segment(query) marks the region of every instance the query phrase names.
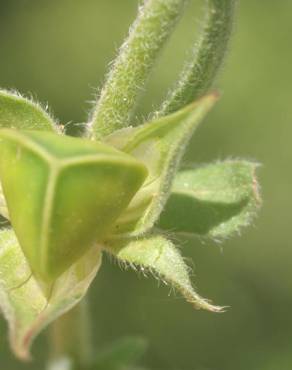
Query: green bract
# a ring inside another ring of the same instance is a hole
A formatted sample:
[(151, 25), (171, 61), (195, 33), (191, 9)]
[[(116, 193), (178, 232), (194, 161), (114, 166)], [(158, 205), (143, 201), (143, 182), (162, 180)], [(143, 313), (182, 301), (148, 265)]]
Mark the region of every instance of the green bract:
[(101, 263), (101, 252), (99, 247), (93, 247), (54, 282), (53, 286), (50, 286), (50, 295), (48, 296), (44, 290), (45, 284), (40, 284), (39, 280), (32, 275), (30, 267), (17, 240), (16, 236), (11, 228), (0, 229), (0, 305), (3, 313), (8, 322), (9, 328), (9, 338), (11, 347), (16, 355), (21, 359), (29, 359), (29, 349), (32, 341), (41, 330), (52, 321), (76, 305), (85, 295), (89, 286), (96, 275)]
[(248, 226), (254, 218), (257, 210), (261, 203), (258, 186), (255, 180), (255, 172), (259, 163), (241, 160), (227, 160), (222, 162), (182, 170), (176, 177), (173, 185), (171, 194), (161, 215), (159, 221), (159, 227), (165, 230), (171, 230), (179, 234), (206, 237), (218, 240), (228, 237), (234, 233), (239, 232), (243, 226)]
[(143, 182), (147, 174), (145, 166), (130, 156), (101, 143), (36, 131), (21, 131), (2, 129), (0, 133), (0, 176), (10, 219), (24, 253), (30, 263), (33, 273), (46, 281), (52, 281), (68, 268), (94, 244), (103, 240), (113, 223), (126, 207)]
[(173, 114), (149, 122), (136, 128), (121, 130), (105, 138), (107, 142), (135, 157), (146, 165), (149, 171), (149, 175), (142, 188), (133, 199), (128, 208), (117, 221), (116, 232), (130, 236), (138, 236), (150, 230), (157, 221), (171, 190), (171, 186), (186, 147), (192, 135), (206, 114), (213, 106), (219, 97), (215, 92), (200, 99), (196, 102)]

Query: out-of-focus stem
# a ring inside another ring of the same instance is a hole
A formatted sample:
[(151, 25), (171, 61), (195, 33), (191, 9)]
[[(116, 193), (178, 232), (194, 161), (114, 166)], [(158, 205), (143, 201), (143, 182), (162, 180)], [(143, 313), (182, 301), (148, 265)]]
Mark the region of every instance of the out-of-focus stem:
[(88, 306), (88, 302), (85, 299), (71, 310), (52, 323), (49, 329), (50, 361), (47, 370), (83, 370), (87, 368), (91, 361), (92, 353), (92, 345), (90, 329), (90, 318)]

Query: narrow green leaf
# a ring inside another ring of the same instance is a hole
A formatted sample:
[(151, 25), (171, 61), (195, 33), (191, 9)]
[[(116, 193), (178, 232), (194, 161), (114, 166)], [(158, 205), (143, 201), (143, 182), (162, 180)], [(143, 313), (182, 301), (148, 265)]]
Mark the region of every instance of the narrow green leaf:
[(91, 122), (89, 126), (90, 134), (97, 139), (101, 139), (104, 136), (112, 133), (116, 130), (128, 126), (138, 98), (142, 91), (147, 78), (156, 59), (172, 30), (187, 0), (145, 0), (139, 8), (138, 17), (130, 29), (129, 35), (120, 50), (118, 56), (114, 62), (111, 69), (108, 74), (107, 79), (96, 105)]
[[(68, 270), (62, 275), (51, 285), (41, 286), (40, 283), (32, 274), (29, 266), (12, 229), (2, 229), (0, 232), (0, 307), (9, 325), (9, 335), (11, 347), (16, 355), (21, 359), (28, 359), (30, 347), (33, 340), (36, 336), (44, 327), (77, 304), (85, 295), (90, 284), (97, 272), (101, 261), (101, 253), (98, 247), (92, 248)], [(49, 298), (44, 292), (44, 290), (50, 291)]]
[(213, 305), (203, 298), (198, 295), (193, 288), (189, 276), (189, 270), (178, 250), (170, 241), (161, 236), (152, 236), (148, 238), (132, 241), (117, 242), (117, 243), (107, 248), (110, 252), (127, 265), (140, 267), (144, 271), (148, 271), (158, 278), (168, 283), (179, 291), (185, 298), (189, 302), (197, 309), (204, 309), (216, 312), (220, 312), (223, 308)]
[(12, 225), (19, 241), (34, 273), (40, 278), (47, 282), (52, 281), (67, 269), (93, 245), (104, 238), (113, 224), (127, 206), (134, 195), (142, 184), (147, 174), (145, 166), (134, 158), (111, 147), (94, 141), (69, 137), (52, 133), (35, 131), (21, 131), (3, 128), (0, 132), (0, 175), (4, 193)]
[(258, 165), (252, 162), (241, 160), (228, 160), (180, 172), (175, 179), (173, 186), (171, 195), (161, 215), (158, 227), (178, 233), (193, 234), (209, 237), (216, 239), (225, 238), (236, 232), (239, 232), (241, 228), (250, 224), (256, 214), (261, 203), (255, 172)]
[(196, 42), (190, 59), (185, 65), (174, 88), (169, 92), (167, 97), (160, 110), (154, 115), (157, 117), (169, 114), (180, 109), (194, 100), (205, 94), (212, 85), (217, 74), (223, 62), (227, 50), (232, 28), (234, 16), (235, 0), (207, 0), (206, 5), (207, 11), (201, 36)]
[(117, 145), (123, 151), (135, 157), (147, 166), (149, 174), (143, 186), (134, 197), (127, 210), (123, 213), (116, 226), (115, 233), (128, 233), (132, 236), (144, 233), (152, 227), (158, 218), (170, 192), (172, 182), (187, 144), (197, 126), (217, 100), (217, 94), (210, 94), (180, 111), (131, 130), (121, 131), (107, 137), (106, 141), (113, 145)]
[(92, 370), (115, 370), (132, 369), (132, 367), (140, 358), (145, 352), (147, 347), (147, 342), (143, 338), (135, 337), (125, 337), (115, 342), (110, 346), (100, 351), (94, 364), (92, 367)]
[(27, 130), (27, 129), (47, 131), (58, 131), (58, 129), (52, 118), (49, 115), (40, 105), (32, 101), (25, 98), (18, 94), (9, 92), (4, 90), (0, 90), (0, 128), (11, 128)]

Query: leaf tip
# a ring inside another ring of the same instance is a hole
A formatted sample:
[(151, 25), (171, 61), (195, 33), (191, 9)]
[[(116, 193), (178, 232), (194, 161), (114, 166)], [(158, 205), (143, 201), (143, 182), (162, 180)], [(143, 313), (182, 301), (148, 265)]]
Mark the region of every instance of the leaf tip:
[(190, 303), (191, 303), (193, 307), (197, 310), (201, 310), (202, 309), (210, 312), (217, 313), (224, 313), (228, 307), (226, 306), (221, 306), (213, 305), (211, 301), (207, 299), (197, 296), (195, 298), (193, 297), (186, 297), (186, 300)]
[(210, 109), (219, 99), (221, 95), (219, 91), (218, 90), (214, 90), (210, 92), (193, 101), (194, 102), (190, 104), (191, 109), (193, 109), (194, 106), (201, 105)]
[(210, 92), (207, 96), (208, 96), (214, 100), (215, 101), (217, 101), (221, 96), (221, 92), (220, 94), (219, 90), (214, 90)]
[(28, 363), (32, 361), (32, 357), (30, 351), (30, 343), (26, 343), (26, 341), (22, 341), (21, 343), (17, 343), (13, 340), (11, 340), (11, 348), (16, 358), (23, 362)]

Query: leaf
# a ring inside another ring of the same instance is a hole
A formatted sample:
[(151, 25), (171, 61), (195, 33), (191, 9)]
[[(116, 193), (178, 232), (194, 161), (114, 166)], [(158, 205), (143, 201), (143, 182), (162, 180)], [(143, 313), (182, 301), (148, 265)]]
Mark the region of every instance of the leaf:
[(183, 171), (178, 174), (174, 182), (171, 195), (161, 215), (158, 226), (163, 229), (178, 233), (189, 234), (194, 234), (218, 239), (227, 237), (234, 233), (239, 231), (241, 228), (250, 224), (256, 214), (261, 203), (255, 171), (259, 164), (242, 160), (228, 160), (221, 162)]
[(135, 337), (125, 337), (115, 342), (110, 346), (100, 351), (92, 369), (93, 370), (117, 370), (132, 369), (132, 365), (136, 363), (145, 352), (147, 347), (147, 342), (143, 338)]
[(0, 128), (11, 128), (27, 130), (27, 129), (47, 131), (58, 131), (57, 127), (53, 120), (46, 111), (43, 110), (40, 105), (32, 101), (25, 98), (18, 94), (9, 92), (4, 90), (0, 90)]
[(0, 134), (0, 175), (4, 194), (12, 225), (21, 246), (34, 274), (46, 282), (52, 282), (81, 257), (97, 241), (101, 241), (133, 197), (142, 184), (147, 174), (145, 166), (134, 158), (107, 145), (93, 141), (65, 136), (47, 132), (31, 131), (21, 131), (10, 129), (1, 129)]
[(213, 93), (204, 97), (198, 101), (171, 115), (164, 117), (131, 130), (127, 129), (126, 131), (121, 130), (107, 138), (107, 142), (113, 145), (117, 145), (122, 151), (132, 155), (145, 164), (148, 169), (149, 174), (147, 179), (117, 223), (115, 232), (133, 236), (138, 236), (148, 231), (154, 224), (157, 220), (163, 208), (171, 189), (172, 182), (187, 144), (198, 124), (214, 104), (217, 99), (217, 94)]
[[(55, 281), (53, 285), (42, 285), (32, 274), (28, 264), (18, 243), (15, 235), (12, 229), (7, 228), (0, 230), (0, 306), (9, 326), (9, 335), (11, 347), (16, 355), (21, 359), (29, 359), (29, 352), (32, 341), (41, 330), (51, 322), (77, 304), (83, 297), (86, 293), (89, 286), (96, 274), (100, 265), (101, 259), (100, 249), (98, 247), (92, 248), (75, 264)], [(47, 294), (46, 294), (50, 290), (49, 299)]]
[(178, 250), (170, 241), (161, 236), (152, 236), (147, 238), (133, 241), (115, 242), (117, 243), (107, 247), (108, 251), (117, 257), (121, 261), (133, 267), (135, 266), (140, 267), (142, 271), (149, 271), (158, 278), (168, 283), (179, 291), (189, 303), (190, 303), (197, 309), (204, 309), (216, 312), (220, 312), (223, 308), (213, 305), (203, 298), (198, 295), (193, 288), (189, 276), (189, 270)]

